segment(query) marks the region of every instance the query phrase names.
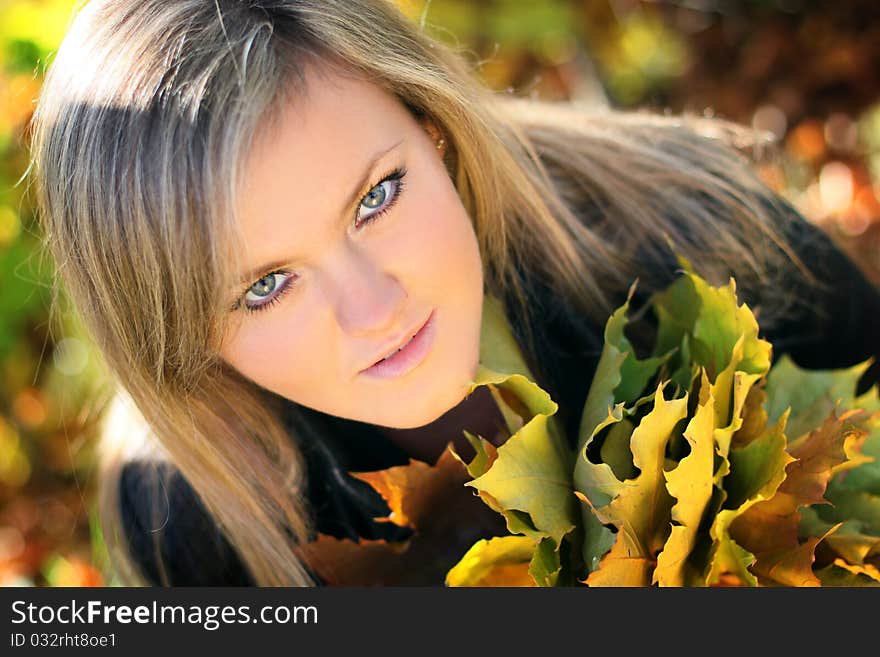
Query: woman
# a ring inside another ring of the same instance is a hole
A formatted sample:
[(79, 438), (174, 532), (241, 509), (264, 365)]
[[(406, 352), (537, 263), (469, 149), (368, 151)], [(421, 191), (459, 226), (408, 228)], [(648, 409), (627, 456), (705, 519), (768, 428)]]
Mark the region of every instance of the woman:
[[(736, 146), (756, 146), (744, 129), (719, 121), (605, 112), (593, 116), (570, 107), (495, 95), (478, 83), (462, 57), (429, 38), (384, 0), (179, 0), (94, 0), (78, 14), (47, 76), (35, 117), (33, 167), (47, 239), (63, 282), (120, 386), (103, 447), (101, 513), (106, 542), (123, 583), (305, 585), (322, 583), (294, 553), (317, 532), (349, 537), (394, 538), (390, 523), (375, 523), (384, 506), (373, 490), (346, 472), (384, 468), (414, 458), (432, 462), (449, 440), (460, 446), (464, 426), (490, 435), (498, 412), (486, 394), (466, 395), (479, 359), (481, 312), (486, 295), (498, 296), (537, 382), (556, 399), (571, 440), (599, 352), (604, 322), (638, 277), (638, 301), (675, 278), (667, 237), (710, 283), (736, 277), (738, 293), (757, 313), (766, 337), (804, 367), (843, 366), (879, 353), (871, 328), (880, 317), (878, 293), (836, 248), (762, 184)], [(637, 344), (649, 345), (650, 318), (645, 318)], [(413, 339), (399, 356), (377, 363)]]

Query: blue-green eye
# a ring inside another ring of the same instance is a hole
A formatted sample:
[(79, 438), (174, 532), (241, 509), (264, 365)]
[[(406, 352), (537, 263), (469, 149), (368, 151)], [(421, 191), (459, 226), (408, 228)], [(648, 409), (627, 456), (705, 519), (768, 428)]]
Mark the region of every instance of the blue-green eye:
[(384, 182), (372, 189), (367, 195), (362, 202), (365, 207), (374, 208), (381, 206), (388, 194), (385, 187), (389, 182)]
[[(362, 199), (358, 209), (356, 220), (356, 227), (363, 226), (389, 210), (400, 196), (403, 188), (403, 178), (406, 174), (406, 169), (398, 168), (375, 185), (371, 189)], [(366, 213), (362, 212), (365, 210), (372, 212)]]
[(291, 282), (295, 277), (287, 271), (277, 271), (265, 275), (248, 289), (244, 297), (244, 308), (250, 312), (260, 310), (274, 303), (289, 289)]
[(262, 297), (268, 296), (276, 286), (275, 277), (274, 275), (269, 275), (262, 278), (250, 287), (249, 292), (250, 292)]

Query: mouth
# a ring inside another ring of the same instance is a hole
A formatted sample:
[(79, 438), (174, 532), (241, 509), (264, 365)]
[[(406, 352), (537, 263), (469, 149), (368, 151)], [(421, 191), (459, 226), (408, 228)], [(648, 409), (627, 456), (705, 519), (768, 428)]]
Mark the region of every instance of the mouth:
[(436, 321), (435, 320), (436, 310), (433, 310), (423, 325), (402, 345), (369, 367), (361, 371), (360, 374), (378, 378), (392, 378), (404, 375), (419, 365), (427, 354), (433, 342)]

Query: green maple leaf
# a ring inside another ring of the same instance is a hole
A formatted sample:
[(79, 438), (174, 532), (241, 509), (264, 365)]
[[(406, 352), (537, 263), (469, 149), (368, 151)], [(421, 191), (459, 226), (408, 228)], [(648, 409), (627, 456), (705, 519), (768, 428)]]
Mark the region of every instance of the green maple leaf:
[(497, 457), (487, 471), (466, 484), (488, 495), (504, 510), (515, 510), (527, 514), (535, 528), (549, 536), (558, 544), (575, 526), (576, 501), (573, 495), (571, 478), (572, 456), (561, 435), (548, 420), (559, 408), (549, 395), (523, 376), (499, 374), (482, 368), (477, 378), (478, 382), (489, 383), (513, 391), (527, 406), (533, 416), (497, 450)]
[(535, 383), (508, 325), (500, 301), (488, 295), (484, 301), (480, 364), (471, 391), (482, 385), (489, 387), (513, 434), (497, 449), (479, 438), (468, 436), (477, 454), (467, 468), (474, 479), (466, 484), (476, 489), (483, 500), (504, 516), (510, 532), (526, 534), (537, 543), (549, 536), (556, 547), (576, 525), (576, 500), (573, 494), (571, 476), (573, 457), (555, 417), (558, 406), (547, 393)]
[(770, 344), (758, 338), (759, 329), (756, 319), (747, 305), (737, 303), (735, 282), (732, 277), (726, 287), (713, 287), (689, 270), (667, 288), (655, 294), (652, 299), (658, 319), (658, 334), (654, 354), (660, 354), (680, 345), (687, 334), (693, 361), (707, 369), (710, 381), (714, 381), (717, 373), (725, 369), (730, 360), (735, 344), (743, 336), (743, 355), (738, 369), (751, 374), (764, 374), (770, 367)]

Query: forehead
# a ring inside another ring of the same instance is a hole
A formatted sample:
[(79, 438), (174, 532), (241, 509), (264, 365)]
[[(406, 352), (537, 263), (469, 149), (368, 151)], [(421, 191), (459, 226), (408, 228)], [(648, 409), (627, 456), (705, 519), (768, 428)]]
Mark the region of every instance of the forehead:
[(241, 187), (238, 194), (238, 219), (245, 243), (243, 256), (248, 263), (278, 255), (278, 245), (290, 245), (295, 232), (298, 240), (305, 240), (322, 226), (336, 222), (341, 205), (356, 183), (364, 174), (364, 168), (373, 154), (402, 139), (417, 126), (414, 118), (395, 96), (373, 83), (340, 72), (312, 68), (304, 73), (304, 82), (275, 109), (274, 115), (259, 128), (244, 162)]
[(297, 86), (295, 94), (287, 94), (272, 113), (271, 118), (258, 128), (251, 148), (247, 155), (244, 179), (247, 187), (258, 185), (270, 178), (266, 174), (275, 171), (281, 164), (286, 170), (295, 169), (301, 172), (323, 173), (336, 168), (349, 156), (382, 143), (391, 133), (403, 131), (412, 123), (412, 117), (396, 97), (376, 84), (333, 69), (318, 69), (313, 67), (304, 72), (304, 83)]

